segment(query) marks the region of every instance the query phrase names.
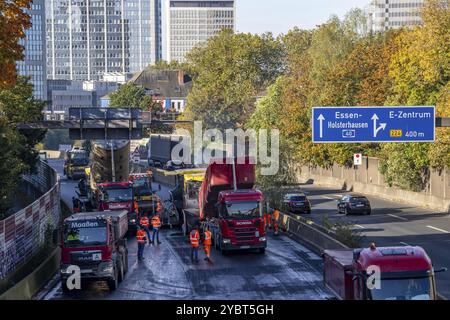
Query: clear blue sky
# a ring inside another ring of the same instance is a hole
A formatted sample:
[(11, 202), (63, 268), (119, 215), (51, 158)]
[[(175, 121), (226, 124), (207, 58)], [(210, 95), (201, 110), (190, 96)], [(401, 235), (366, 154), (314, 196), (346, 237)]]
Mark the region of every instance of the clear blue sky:
[(236, 0), (237, 18), (237, 31), (241, 32), (260, 33), (269, 31), (275, 34), (284, 33), (296, 26), (303, 29), (312, 29), (317, 25), (326, 22), (331, 15), (336, 14), (341, 18), (351, 9), (356, 7), (363, 8), (371, 2), (370, 0)]

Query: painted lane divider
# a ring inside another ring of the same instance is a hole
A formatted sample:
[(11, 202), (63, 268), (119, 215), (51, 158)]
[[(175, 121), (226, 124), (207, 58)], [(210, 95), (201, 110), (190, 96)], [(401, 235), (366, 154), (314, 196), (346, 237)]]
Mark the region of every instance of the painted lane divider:
[(388, 216), (398, 219), (405, 221), (408, 221), (408, 219), (402, 217), (392, 214), (387, 214)]
[(443, 232), (441, 233), (446, 233), (448, 234), (449, 232), (445, 230), (435, 227), (431, 226), (427, 226), (427, 227), (436, 231)]

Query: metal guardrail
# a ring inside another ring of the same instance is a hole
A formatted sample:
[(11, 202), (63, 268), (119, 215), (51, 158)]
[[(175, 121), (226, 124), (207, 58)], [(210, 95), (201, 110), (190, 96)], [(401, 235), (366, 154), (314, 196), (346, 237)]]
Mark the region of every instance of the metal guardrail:
[(0, 279), (4, 279), (20, 265), (29, 260), (34, 254), (38, 252), (46, 240), (46, 232), (48, 228), (55, 229), (58, 225), (60, 221), (60, 190), (59, 177), (56, 172), (46, 163), (41, 161), (38, 165), (38, 172), (34, 175), (25, 175), (23, 178), (45, 194), (25, 208), (8, 217), (0, 222)]
[(321, 253), (325, 250), (336, 249), (348, 249), (349, 247), (338, 241), (328, 234), (322, 231), (317, 228), (306, 223), (294, 217), (284, 213), (280, 213), (280, 220), (282, 229), (287, 232), (297, 237), (301, 240), (307, 243), (313, 247), (317, 253)]

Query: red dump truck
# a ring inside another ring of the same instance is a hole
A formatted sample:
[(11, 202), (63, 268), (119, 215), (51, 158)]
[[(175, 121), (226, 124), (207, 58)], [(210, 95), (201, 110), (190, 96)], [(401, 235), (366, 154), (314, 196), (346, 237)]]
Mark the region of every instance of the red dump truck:
[(250, 158), (241, 159), (225, 159), (213, 160), (208, 167), (199, 192), (198, 209), (186, 209), (189, 215), (185, 217), (185, 222), (192, 224), (192, 215), (198, 219), (203, 232), (207, 227), (212, 232), (214, 244), (217, 249), (221, 250), (223, 254), (234, 250), (255, 249), (264, 254), (267, 243), (263, 218), (263, 195), (261, 191), (254, 189), (255, 179), (255, 165), (250, 162)]
[[(324, 266), (324, 283), (339, 299), (346, 300), (437, 300), (435, 280), (435, 273), (444, 271), (447, 269), (434, 270), (432, 263), (426, 252), (421, 247), (383, 247), (377, 248), (373, 243), (369, 248), (351, 250), (325, 250), (323, 254)], [(373, 270), (379, 275), (373, 274)]]
[(71, 216), (65, 220), (63, 224), (61, 262), (60, 268), (61, 284), (64, 292), (70, 291), (68, 287), (67, 281), (74, 271), (70, 266), (75, 266), (79, 267), (81, 275), (81, 280), (107, 281), (110, 290), (115, 290), (124, 277), (128, 270), (128, 254), (127, 243), (125, 238), (128, 228), (127, 210), (120, 211), (112, 211), (79, 213)]

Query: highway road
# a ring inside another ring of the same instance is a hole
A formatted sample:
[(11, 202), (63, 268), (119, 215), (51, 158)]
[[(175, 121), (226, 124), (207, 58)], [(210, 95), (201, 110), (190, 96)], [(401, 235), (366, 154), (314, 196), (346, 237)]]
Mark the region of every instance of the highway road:
[[(397, 203), (372, 196), (367, 196), (371, 203), (373, 211), (371, 216), (346, 216), (337, 213), (337, 199), (347, 193), (341, 190), (312, 185), (305, 185), (300, 187), (305, 191), (313, 206), (311, 215), (302, 215), (318, 224), (323, 224), (323, 217), (328, 216), (331, 221), (345, 220), (353, 222), (356, 228), (360, 230), (365, 237), (363, 241), (364, 245), (374, 242), (379, 246), (403, 246), (410, 245), (423, 247), (427, 252), (433, 261), (435, 268), (450, 267), (450, 256), (449, 252), (450, 242), (450, 215), (406, 204)], [(437, 286), (439, 293), (450, 299), (450, 271), (437, 274)]]
[[(221, 298), (228, 299), (276, 299), (282, 297), (286, 299), (326, 299), (332, 296), (323, 288), (321, 271), (322, 265), (320, 258), (303, 246), (284, 236), (277, 238), (269, 235), (269, 247), (265, 256), (254, 254), (238, 254), (224, 257), (213, 251), (214, 264), (210, 265), (203, 261), (198, 265), (192, 265), (189, 260), (189, 245), (177, 230), (164, 230), (162, 234), (162, 245), (158, 247), (147, 247), (145, 254), (147, 259), (142, 263), (136, 262), (136, 244), (134, 239), (130, 239), (130, 272), (117, 292), (110, 294), (105, 284), (93, 284), (87, 290), (68, 296), (63, 295), (58, 284), (47, 293), (44, 299), (210, 299)], [(448, 214), (368, 196), (373, 208), (372, 216), (348, 216), (337, 214), (337, 201), (346, 191), (312, 185), (305, 185), (301, 186), (313, 204), (312, 215), (303, 215), (318, 224), (323, 224), (323, 217), (328, 216), (331, 221), (343, 220), (353, 222), (364, 236), (363, 245), (374, 242), (379, 246), (395, 246), (416, 245), (421, 246), (428, 252), (436, 268), (450, 267), (450, 256), (447, 251), (450, 244), (450, 218)], [(438, 291), (445, 297), (450, 298), (450, 271), (436, 275)], [(77, 183), (61, 178), (61, 197), (70, 204)], [(51, 165), (62, 173), (62, 162), (58, 160), (50, 160)], [(167, 191), (164, 187), (160, 194), (163, 199), (167, 197)]]
[[(167, 229), (162, 231), (161, 238), (162, 244), (158, 246), (147, 246), (144, 255), (146, 259), (142, 262), (137, 261), (137, 245), (134, 238), (129, 239), (129, 271), (125, 279), (115, 292), (110, 293), (106, 285), (100, 282), (91, 284), (84, 290), (66, 295), (62, 292), (57, 275), (44, 291), (38, 295), (40, 299), (78, 299), (87, 300), (96, 299), (131, 300), (156, 300), (160, 299), (199, 300), (220, 299), (241, 300), (260, 299), (267, 300), (274, 299), (297, 300), (321, 300), (334, 298), (324, 287), (322, 280), (322, 262), (321, 258), (300, 244), (285, 236), (276, 237), (269, 235), (269, 245), (265, 255), (254, 253), (238, 253), (224, 256), (212, 249), (212, 265), (202, 259), (197, 265), (190, 262), (190, 245), (179, 231)], [(61, 195), (63, 200), (71, 202), (76, 183), (61, 178)], [(49, 160), (50, 164), (62, 174), (62, 160)], [(163, 199), (167, 196), (167, 189), (162, 188), (161, 195)]]

